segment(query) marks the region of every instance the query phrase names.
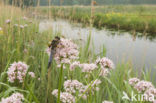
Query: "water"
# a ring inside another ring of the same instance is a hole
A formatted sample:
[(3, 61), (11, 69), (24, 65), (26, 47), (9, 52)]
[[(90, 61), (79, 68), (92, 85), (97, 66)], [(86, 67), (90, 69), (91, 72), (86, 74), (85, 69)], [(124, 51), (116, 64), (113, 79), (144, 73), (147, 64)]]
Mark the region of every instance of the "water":
[[(104, 30), (98, 30), (94, 28), (92, 30), (92, 39), (95, 46), (95, 51), (96, 53), (100, 53), (100, 48), (104, 45), (106, 48), (107, 52), (106, 56), (111, 59), (115, 62), (115, 64), (123, 62), (130, 62), (134, 65), (132, 66), (139, 69), (146, 67), (144, 68), (150, 68), (155, 69), (156, 67), (156, 40), (151, 40), (144, 37), (135, 37), (130, 34), (131, 33), (126, 32), (122, 33), (117, 31), (116, 32), (108, 30), (102, 29)], [(64, 20), (61, 20), (53, 21), (44, 20), (40, 22), (39, 28), (40, 32), (44, 31), (48, 29), (53, 29), (54, 34), (55, 33), (59, 32), (63, 35), (68, 38), (75, 39), (81, 39), (85, 41), (87, 40), (87, 36), (89, 35), (89, 28), (83, 28), (82, 26), (78, 25), (74, 25), (69, 22)]]

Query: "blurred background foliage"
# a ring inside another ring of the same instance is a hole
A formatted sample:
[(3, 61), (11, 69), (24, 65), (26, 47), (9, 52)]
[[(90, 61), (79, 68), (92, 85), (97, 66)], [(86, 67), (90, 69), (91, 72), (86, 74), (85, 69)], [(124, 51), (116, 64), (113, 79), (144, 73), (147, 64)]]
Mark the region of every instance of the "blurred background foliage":
[[(23, 1), (23, 3), (21, 5), (26, 7), (29, 6), (33, 6), (37, 5), (38, 2), (40, 2), (40, 5), (43, 6), (47, 6), (50, 1), (51, 3), (51, 5), (89, 5), (91, 4), (91, 0), (5, 0), (6, 3), (11, 3), (9, 4), (16, 3), (18, 7), (19, 6), (20, 6), (20, 3), (19, 2)], [(112, 5), (127, 4), (135, 4), (133, 5), (137, 4), (135, 5), (142, 4), (156, 4), (156, 0), (93, 0), (95, 1), (97, 5)]]

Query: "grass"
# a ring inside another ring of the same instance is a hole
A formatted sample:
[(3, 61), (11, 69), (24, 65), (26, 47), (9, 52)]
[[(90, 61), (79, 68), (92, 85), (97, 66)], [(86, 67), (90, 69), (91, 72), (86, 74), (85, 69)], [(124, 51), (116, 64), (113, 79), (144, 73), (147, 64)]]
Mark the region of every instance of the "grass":
[[(156, 32), (156, 15), (155, 10), (156, 12), (156, 6), (154, 5), (142, 5), (138, 6), (126, 5), (127, 6), (121, 5), (117, 6), (111, 5), (113, 6), (95, 6), (93, 11), (94, 13), (93, 22), (93, 26), (98, 28), (100, 29), (105, 27), (118, 30), (121, 29), (119, 30), (133, 31), (145, 33), (149, 33), (153, 36)], [(55, 19), (56, 18), (58, 17), (68, 19), (73, 21), (80, 22), (86, 25), (89, 25), (90, 21), (90, 16), (91, 18), (90, 11), (91, 7), (89, 6), (62, 6), (60, 7), (56, 6), (52, 6), (51, 9), (51, 13)], [(47, 13), (48, 8), (46, 7), (41, 7), (38, 9), (40, 13), (45, 14)]]
[[(63, 92), (63, 87), (62, 83), (66, 80), (71, 79), (70, 75), (73, 74), (72, 79), (76, 79), (85, 84), (88, 84), (92, 80), (98, 79), (95, 75), (99, 74), (96, 70), (92, 75), (91, 73), (91, 78), (85, 78), (85, 73), (82, 73), (80, 68), (78, 68), (72, 73), (69, 72), (69, 65), (66, 65), (67, 69), (60, 69), (56, 67), (56, 63), (54, 61), (50, 74), (51, 79), (47, 82), (47, 75), (48, 69), (47, 71), (48, 60), (49, 56), (45, 52), (45, 50), (48, 46), (49, 41), (53, 39), (55, 35), (62, 36), (58, 34), (53, 34), (51, 30), (46, 31), (42, 33), (39, 33), (39, 21), (35, 21), (34, 18), (25, 20), (23, 18), (27, 13), (26, 11), (19, 8), (1, 5), (0, 6), (0, 20), (0, 26), (4, 32), (0, 34), (0, 100), (9, 96), (15, 92), (19, 92), (23, 94), (25, 98), (24, 103), (47, 103), (47, 97), (48, 99), (48, 103), (55, 103), (60, 101), (59, 99), (57, 100), (51, 93), (53, 90), (58, 88)], [(155, 78), (155, 74), (151, 74), (150, 69), (149, 69), (145, 73), (143, 68), (140, 72), (133, 69), (130, 64), (126, 63), (122, 63), (124, 64), (119, 64), (115, 66), (115, 68), (108, 77), (98, 77), (102, 82), (99, 87), (101, 89), (93, 94), (90, 93), (87, 100), (84, 100), (77, 95), (76, 98), (77, 103), (102, 103), (102, 101), (107, 100), (114, 101), (114, 103), (131, 103), (130, 101), (126, 101), (122, 100), (122, 96), (123, 96), (122, 92), (124, 91), (129, 94), (134, 90), (128, 83), (128, 79), (132, 77), (138, 77), (138, 78), (150, 81), (156, 86), (156, 81), (152, 78)], [(36, 78), (31, 78), (27, 75), (23, 83), (12, 83), (8, 82), (8, 78), (7, 73), (9, 66), (16, 61), (23, 61), (30, 66), (28, 71), (34, 71)], [(89, 37), (86, 45), (80, 46), (79, 50), (80, 52), (79, 57), (80, 55), (79, 61), (82, 63), (88, 63), (95, 62), (97, 56), (90, 48), (90, 37)], [(28, 26), (24, 28), (14, 26), (14, 24), (22, 25), (27, 24)], [(106, 51), (104, 48), (100, 56), (102, 57), (105, 56)], [(10, 24), (6, 24), (5, 21), (10, 18)], [(47, 89), (50, 84), (50, 87), (48, 92), (48, 96), (46, 93)], [(12, 11), (12, 13), (8, 13), (8, 11)], [(135, 103), (141, 103), (139, 101)], [(93, 88), (90, 87), (89, 90)], [(74, 42), (77, 43), (77, 41)], [(40, 78), (40, 80), (37, 79)]]

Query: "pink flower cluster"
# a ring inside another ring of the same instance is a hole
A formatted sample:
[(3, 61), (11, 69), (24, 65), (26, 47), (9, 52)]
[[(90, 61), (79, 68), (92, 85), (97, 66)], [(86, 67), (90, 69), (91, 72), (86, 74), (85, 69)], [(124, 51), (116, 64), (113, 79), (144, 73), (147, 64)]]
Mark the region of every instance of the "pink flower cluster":
[(133, 86), (135, 86), (137, 82), (138, 83), (140, 80), (137, 78), (130, 78), (129, 80), (129, 84)]
[(82, 88), (85, 86), (77, 80), (68, 80), (64, 82), (64, 87), (65, 91), (71, 93), (72, 94), (77, 92), (75, 91), (83, 91), (81, 90), (85, 88)]
[[(79, 93), (79, 97), (80, 96), (85, 92), (88, 87), (88, 86), (83, 85), (82, 83), (76, 80), (68, 80), (64, 82), (64, 87), (65, 91), (70, 93), (74, 95), (77, 91)], [(87, 97), (85, 93), (82, 97), (84, 99), (88, 98)]]
[(152, 94), (155, 96), (156, 96), (156, 88), (152, 88), (154, 87), (150, 88), (149, 89), (145, 91), (145, 94), (149, 95)]
[(25, 16), (24, 15), (23, 20), (27, 20), (29, 19)]
[(137, 78), (132, 78), (130, 79), (129, 80), (129, 84), (135, 88), (139, 93), (143, 93), (144, 95), (144, 99), (147, 101), (149, 101), (149, 97), (151, 96), (155, 97), (156, 95), (156, 89), (151, 82), (142, 80), (140, 80)]
[[(67, 92), (61, 92), (60, 95), (60, 100), (64, 103), (75, 103), (75, 97), (69, 93)], [(56, 88), (54, 91), (53, 89), (52, 95), (54, 95), (57, 99), (58, 95), (58, 90)]]
[(14, 24), (15, 28), (16, 27), (20, 26), (18, 24)]
[(35, 73), (33, 72), (28, 72), (29, 75), (33, 78), (35, 78)]
[(99, 58), (96, 60), (96, 64), (100, 64), (101, 68), (106, 68), (113, 69), (114, 67), (114, 63), (109, 59), (105, 57), (101, 58)]
[(7, 19), (6, 22), (6, 24), (10, 24), (11, 20), (9, 19)]
[(12, 63), (10, 67), (9, 67), (7, 72), (8, 76), (8, 81), (12, 83), (17, 79), (18, 80), (20, 81), (18, 82), (23, 82), (24, 79), (26, 75), (28, 69), (28, 65), (22, 62), (14, 62), (13, 65)]
[(90, 64), (85, 63), (83, 64), (78, 65), (80, 66), (81, 69), (82, 67), (82, 72), (90, 73), (97, 68), (97, 65), (92, 63)]
[[(82, 98), (86, 100), (89, 93), (90, 91), (93, 95), (94, 93), (94, 91), (98, 91), (99, 90), (98, 86), (101, 82), (101, 81), (97, 79), (93, 81), (87, 85), (85, 85), (77, 80), (68, 80), (64, 82), (64, 88), (65, 92), (63, 92), (61, 96), (66, 96), (63, 94), (66, 93), (67, 93), (71, 95), (73, 99), (73, 95), (77, 95), (77, 93), (79, 93), (78, 96), (82, 96)], [(58, 91), (56, 88), (52, 93), (53, 95), (57, 97), (58, 93)], [(67, 101), (67, 99), (70, 99), (69, 101), (72, 99), (65, 97), (64, 98), (66, 98), (65, 101)], [(89, 88), (91, 87), (91, 92)], [(69, 103), (71, 102), (66, 102)], [(62, 98), (63, 98), (63, 97), (60, 97)]]
[(70, 70), (72, 71), (77, 67), (78, 67), (82, 68), (82, 72), (88, 73), (92, 73), (93, 70), (97, 69), (97, 65), (93, 63), (88, 64), (88, 63), (79, 64), (81, 63), (77, 61), (76, 61), (70, 64)]
[[(78, 56), (79, 56), (78, 46), (72, 42), (73, 41), (67, 39), (61, 38), (59, 44), (58, 43), (56, 50), (55, 48), (54, 60), (55, 58), (57, 65), (58, 63), (58, 67), (62, 66), (60, 65), (63, 64), (69, 64), (73, 62), (75, 60), (79, 58)], [(49, 48), (47, 48), (46, 51), (48, 55), (50, 55), (51, 49)]]
[(13, 94), (9, 97), (5, 98), (1, 98), (3, 99), (0, 101), (0, 103), (22, 103), (23, 99), (24, 101), (24, 96), (22, 94), (18, 93), (15, 93)]
[(151, 82), (146, 81), (142, 80), (143, 81), (139, 81), (134, 87), (138, 92), (145, 92), (147, 89), (152, 88), (154, 87)]
[(66, 39), (62, 38), (61, 37), (60, 42), (58, 45), (56, 49), (56, 54), (55, 52), (54, 59), (55, 59), (57, 64), (59, 64), (59, 65), (63, 63), (64, 64), (69, 64), (74, 60), (78, 59), (79, 58), (78, 55), (79, 55), (78, 46), (72, 42), (73, 41)]
[(0, 35), (3, 34), (3, 30), (0, 26)]
[(70, 71), (72, 71), (77, 67), (79, 67), (80, 63), (81, 62), (76, 61), (70, 64)]
[(23, 28), (28, 27), (28, 24), (21, 25), (17, 24), (14, 24), (15, 27), (20, 27), (18, 28), (25, 29)]
[(101, 68), (100, 76), (107, 76), (109, 73), (111, 68), (112, 70), (114, 67), (114, 63), (109, 59), (105, 57), (101, 58), (98, 58), (96, 61), (97, 66), (98, 64), (102, 67)]
[(96, 65), (100, 64), (101, 68), (101, 71), (99, 75), (102, 76), (107, 76), (110, 72), (110, 70), (114, 68), (114, 65), (112, 61), (107, 58), (103, 57), (105, 58), (100, 59), (100, 58), (96, 60), (96, 64), (92, 63), (88, 64), (88, 63), (79, 64), (81, 63), (77, 61), (70, 64), (70, 70), (72, 71), (77, 67), (78, 67), (82, 68), (82, 72), (88, 73), (92, 73), (92, 72), (99, 67)]

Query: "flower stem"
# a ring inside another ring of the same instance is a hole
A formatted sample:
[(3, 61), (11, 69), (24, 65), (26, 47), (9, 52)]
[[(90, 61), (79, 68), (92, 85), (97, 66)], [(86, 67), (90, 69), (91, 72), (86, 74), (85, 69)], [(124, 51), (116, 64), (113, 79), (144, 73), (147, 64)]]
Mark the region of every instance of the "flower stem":
[(60, 97), (61, 87), (63, 74), (63, 65), (62, 63), (61, 68), (59, 78), (59, 83), (58, 92), (58, 96), (57, 103), (60, 103)]

